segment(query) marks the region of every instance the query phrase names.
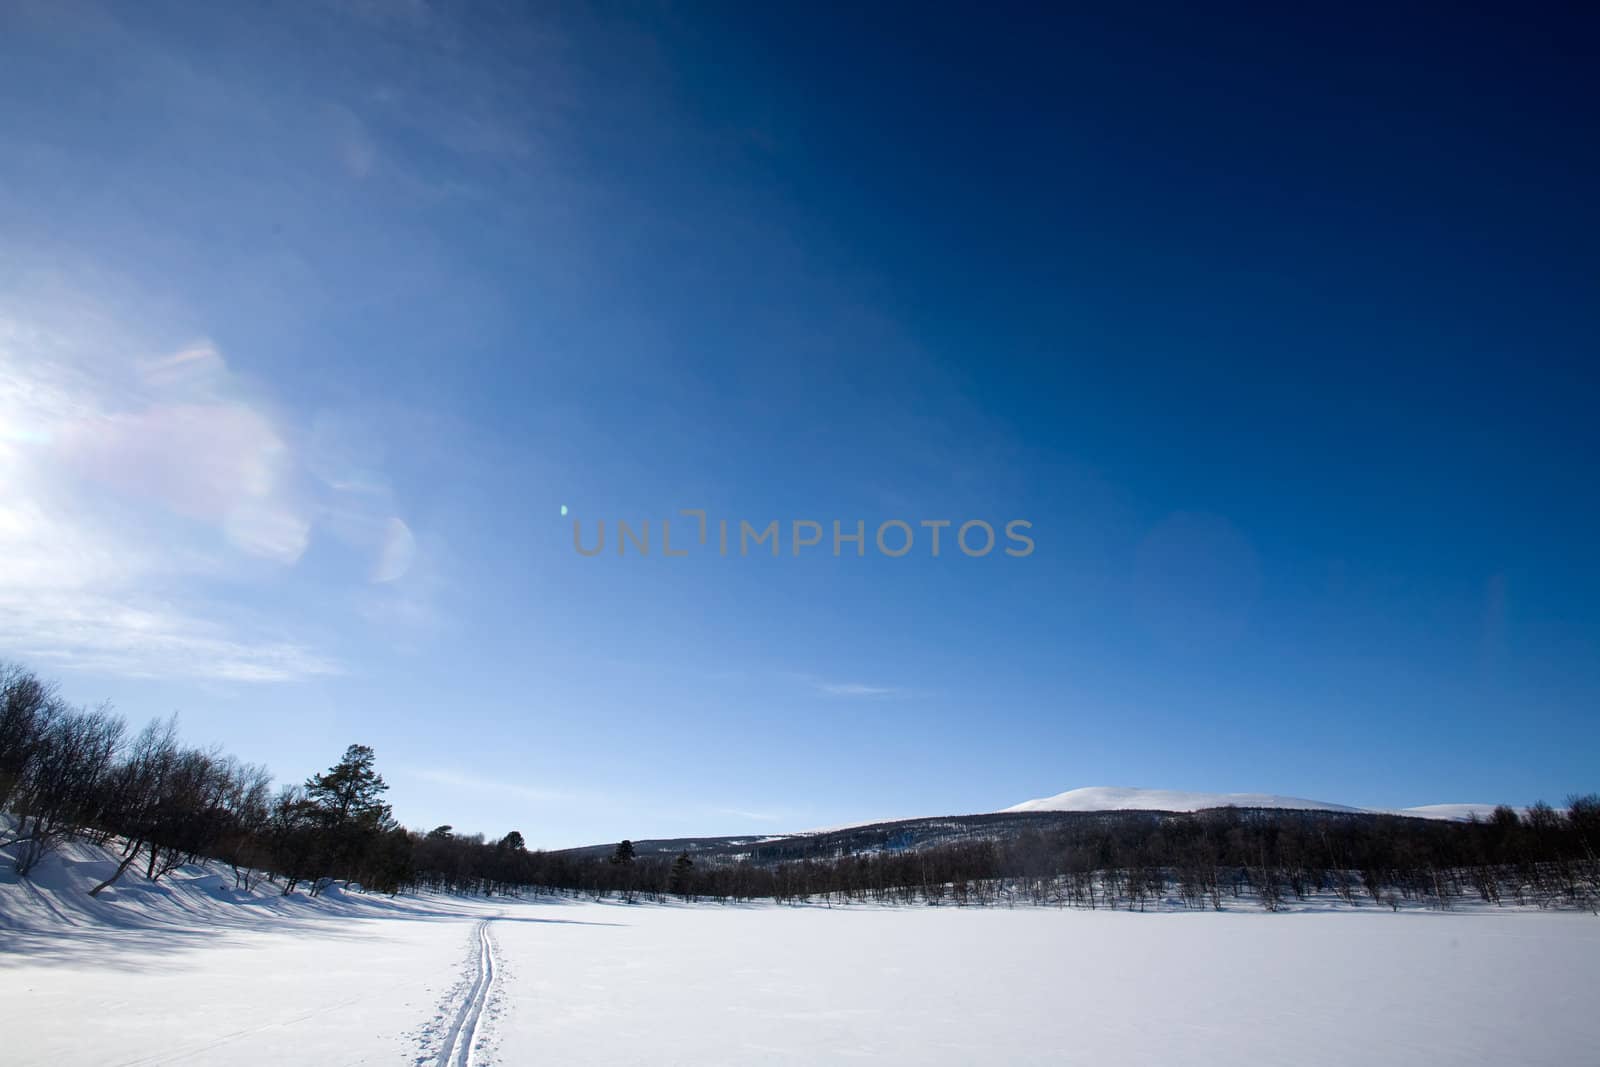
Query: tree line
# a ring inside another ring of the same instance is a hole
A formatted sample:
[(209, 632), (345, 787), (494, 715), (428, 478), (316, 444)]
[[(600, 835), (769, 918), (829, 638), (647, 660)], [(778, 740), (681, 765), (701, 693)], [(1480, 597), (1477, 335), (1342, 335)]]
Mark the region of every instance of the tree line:
[(1600, 909), (1600, 795), (1575, 796), (1559, 811), (1541, 803), (1522, 813), (1503, 806), (1485, 821), (1451, 822), (1369, 814), (1224, 808), (1194, 813), (1114, 812), (1067, 814), (1050, 827), (985, 820), (967, 838), (918, 844), (910, 830), (862, 831), (829, 854), (764, 860), (761, 853), (642, 855), (626, 840), (609, 853), (530, 851), (519, 831), (491, 840), (444, 825), (422, 833), (395, 822), (372, 748), (354, 744), (325, 772), (276, 789), (266, 768), (181, 741), (174, 719), (153, 722), (133, 734), (109, 707), (78, 708), (61, 699), (54, 686), (21, 667), (0, 665), (0, 810), (13, 816), (0, 838), (22, 877), (69, 838), (112, 848), (119, 864), (91, 893), (98, 894), (133, 869), (154, 882), (184, 864), (207, 858), (228, 865), (238, 889), (271, 885), (316, 895), (339, 883), (390, 893), (408, 889), (499, 895), (535, 891), (617, 899), (956, 904), (1020, 903), (1141, 909), (1168, 903), (1216, 910), (1236, 901), (1275, 910), (1293, 900), (1334, 897), (1349, 904), (1453, 906), (1462, 900)]
[[(423, 883), (449, 885), (452, 877), (428, 866), (439, 863), (448, 873), (461, 869), (454, 855), (443, 855), (436, 840), (398, 826), (383, 796), (387, 789), (370, 747), (355, 743), (325, 772), (275, 790), (267, 768), (181, 741), (175, 718), (154, 721), (135, 733), (109, 707), (79, 708), (64, 702), (53, 685), (20, 666), (0, 664), (0, 811), (12, 815), (8, 829), (0, 832), (0, 847), (11, 848), (16, 873), (26, 878), (44, 858), (73, 837), (113, 849), (119, 861), (109, 876), (89, 890), (96, 896), (135, 869), (153, 883), (183, 864), (209, 858), (229, 865), (237, 888), (249, 890), (268, 878), (286, 894), (302, 889), (314, 896), (339, 883), (390, 892)], [(520, 850), (520, 834), (506, 838)], [(453, 843), (456, 851), (472, 842)]]
[(1524, 814), (1502, 806), (1488, 820), (1460, 822), (1333, 812), (1222, 808), (1192, 813), (1128, 812), (1076, 813), (1051, 829), (996, 830), (990, 821), (982, 835), (920, 847), (891, 847), (763, 864), (736, 857), (635, 857), (630, 843), (607, 860), (585, 853), (531, 853), (528, 863), (540, 888), (598, 897), (658, 900), (673, 896), (731, 902), (767, 898), (782, 902), (990, 905), (1022, 903), (1089, 908), (1145, 909), (1162, 905), (1221, 910), (1233, 902), (1277, 910), (1294, 900), (1335, 899), (1350, 905), (1453, 907), (1466, 900), (1596, 909), (1600, 904), (1600, 796), (1573, 797), (1563, 812), (1538, 803)]

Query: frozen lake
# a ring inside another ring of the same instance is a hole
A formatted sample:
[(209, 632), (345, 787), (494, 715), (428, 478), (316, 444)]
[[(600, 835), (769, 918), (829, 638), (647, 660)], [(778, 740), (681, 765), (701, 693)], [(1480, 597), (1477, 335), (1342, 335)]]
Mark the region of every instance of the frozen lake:
[(1478, 910), (1458, 913), (1358, 911), (1134, 913), (1031, 909), (734, 906), (331, 896), (323, 900), (221, 900), (214, 875), (97, 903), (14, 882), (0, 886), (0, 1025), (8, 1064), (315, 1063), (813, 1063), (868, 1059), (909, 1063), (1465, 1063), (1578, 1064), (1600, 1047), (1600, 1020), (1591, 1003), (1600, 982), (1600, 919), (1584, 914)]

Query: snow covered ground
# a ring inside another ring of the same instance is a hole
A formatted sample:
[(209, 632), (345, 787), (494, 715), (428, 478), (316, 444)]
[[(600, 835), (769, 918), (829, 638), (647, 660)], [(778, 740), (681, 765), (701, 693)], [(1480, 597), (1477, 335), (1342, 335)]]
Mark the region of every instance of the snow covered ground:
[(285, 899), (270, 887), (254, 893), (235, 892), (231, 874), (203, 868), (181, 868), (153, 886), (132, 872), (96, 900), (86, 890), (113, 867), (101, 850), (79, 843), (46, 860), (28, 881), (19, 880), (6, 860), (0, 870), (0, 1063), (74, 1064), (257, 1063), (290, 1059), (321, 1064), (414, 1062), (439, 1044), (450, 1020), (444, 1008), (473, 968), (469, 940), (484, 907), (449, 898), (388, 898), (334, 890), (314, 901), (301, 893)]
[(75, 845), (40, 869), (37, 885), (0, 873), (0, 1060), (9, 1065), (204, 1063), (254, 1064), (813, 1063), (871, 1058), (899, 1063), (1480, 1063), (1567, 1064), (1587, 1062), (1600, 1044), (1600, 1018), (1588, 1004), (1600, 981), (1600, 919), (1584, 914), (1482, 909), (1443, 914), (1382, 909), (1148, 913), (1013, 909), (655, 905), (330, 894), (321, 900), (232, 893), (226, 876), (193, 867), (152, 888), (137, 877), (91, 902), (81, 888), (107, 862), (97, 850)]
[(633, 908), (595, 905), (566, 909), (564, 916), (624, 924), (602, 927), (497, 922), (501, 952), (514, 972), (499, 1032), (502, 1049), (558, 1063), (817, 1063), (867, 1059), (917, 1064), (1028, 1063), (1572, 1064), (1589, 1061), (1600, 1039), (1600, 1022), (1586, 1005), (1600, 977), (1600, 921), (1591, 916), (1546, 914), (1242, 913), (1142, 914), (1021, 909)]

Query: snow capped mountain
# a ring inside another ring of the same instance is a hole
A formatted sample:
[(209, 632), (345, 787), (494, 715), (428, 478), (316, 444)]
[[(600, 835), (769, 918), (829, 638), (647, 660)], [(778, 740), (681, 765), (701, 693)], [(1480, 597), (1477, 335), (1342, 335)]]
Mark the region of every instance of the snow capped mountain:
[(1287, 796), (1251, 793), (1207, 793), (1166, 790), (1099, 786), (1075, 789), (1052, 796), (1025, 801), (1001, 810), (1005, 812), (1135, 810), (1191, 811), (1226, 806), (1344, 811), (1351, 812), (1359, 810), (1348, 806)]
[(1493, 804), (1441, 804), (1394, 810), (1360, 808), (1328, 802), (1280, 795), (1249, 793), (1214, 793), (1099, 786), (1079, 788), (1048, 797), (1033, 799), (1002, 809), (1002, 813), (1052, 811), (1152, 810), (1186, 812), (1224, 806), (1396, 814), (1450, 820), (1465, 820), (1473, 814), (1485, 819), (1495, 809)]
[[(1481, 819), (1488, 820), (1497, 806), (1492, 804), (1435, 804), (1396, 810), (1392, 813), (1423, 818), (1431, 818), (1452, 821), (1466, 821), (1475, 814)], [(1518, 815), (1526, 815), (1526, 808), (1516, 808)]]

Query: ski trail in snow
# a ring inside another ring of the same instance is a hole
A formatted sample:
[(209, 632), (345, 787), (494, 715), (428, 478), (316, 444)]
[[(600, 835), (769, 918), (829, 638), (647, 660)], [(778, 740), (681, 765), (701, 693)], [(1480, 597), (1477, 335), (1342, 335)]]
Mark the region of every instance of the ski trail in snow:
[(477, 967), (474, 979), (453, 1019), (436, 1062), (436, 1067), (474, 1067), (473, 1049), (479, 1033), (482, 1016), (490, 997), (496, 974), (494, 943), (490, 933), (490, 918), (476, 923), (475, 940), (477, 952)]
[(286, 1027), (350, 1007), (363, 999), (364, 995), (359, 995), (283, 1019), (275, 1020), (230, 1032), (202, 1044), (178, 1049), (169, 1049), (147, 1056), (119, 1062), (118, 1067), (139, 1067), (176, 1062), (189, 1059), (272, 1029)]

